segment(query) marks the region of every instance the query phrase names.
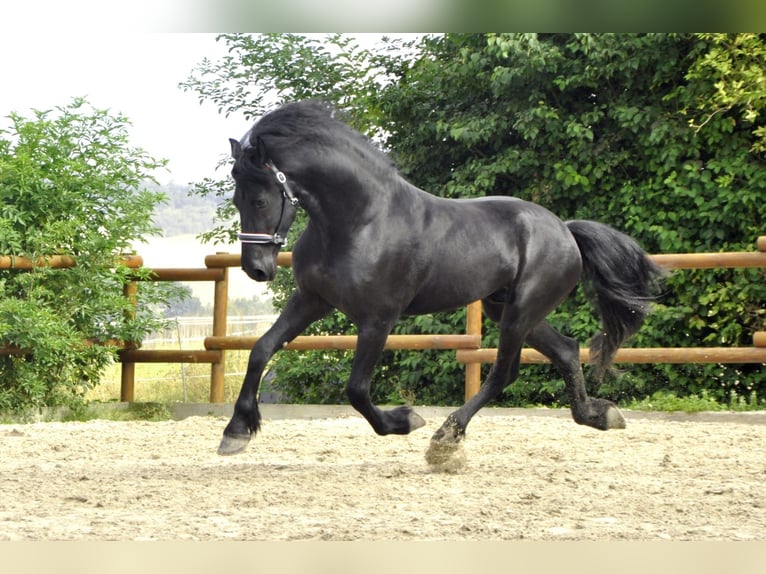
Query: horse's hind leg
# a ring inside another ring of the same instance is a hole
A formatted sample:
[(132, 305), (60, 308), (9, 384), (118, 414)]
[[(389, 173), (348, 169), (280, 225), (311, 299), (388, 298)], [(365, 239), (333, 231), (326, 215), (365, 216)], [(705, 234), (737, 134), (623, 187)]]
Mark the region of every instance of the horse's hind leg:
[(575, 340), (565, 336), (555, 330), (546, 322), (542, 322), (531, 331), (527, 338), (527, 343), (550, 359), (564, 379), (570, 402), (573, 418), (577, 423), (593, 427), (602, 430), (625, 428), (625, 419), (617, 407), (612, 402), (602, 399), (587, 396), (584, 377), (579, 357), (579, 344)]
[(468, 424), (473, 416), (490, 401), (498, 396), (507, 385), (517, 378), (519, 371), (521, 346), (530, 327), (529, 323), (536, 320), (520, 312), (524, 305), (520, 299), (504, 304), (500, 318), (500, 334), (497, 359), (485, 381), (477, 393), (460, 408), (448, 416), (443, 424), (433, 436), (429, 448), (426, 453), (426, 459), (429, 464), (438, 466), (447, 463), (455, 456)]

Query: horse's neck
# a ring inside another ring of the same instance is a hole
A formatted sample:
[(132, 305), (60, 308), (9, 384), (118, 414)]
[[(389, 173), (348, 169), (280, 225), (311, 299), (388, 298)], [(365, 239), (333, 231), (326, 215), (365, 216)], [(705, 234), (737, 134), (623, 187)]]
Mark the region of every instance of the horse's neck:
[[(296, 180), (301, 190), (301, 203), (317, 229), (328, 236), (343, 238), (356, 233), (359, 228), (372, 222), (388, 213), (393, 202), (409, 204), (411, 200), (407, 197), (409, 185), (397, 175), (393, 168), (363, 157), (361, 152), (357, 158), (358, 150), (327, 147), (314, 154), (296, 154), (285, 157), (285, 163), (290, 169), (285, 171)], [(296, 163), (290, 165), (291, 160)]]
[(332, 240), (345, 241), (357, 234), (361, 228), (370, 225), (387, 216), (391, 202), (397, 200), (392, 190), (376, 181), (364, 182), (340, 179), (337, 181), (345, 181), (344, 185), (329, 182), (314, 186), (311, 190), (304, 188), (305, 198), (300, 200), (308, 215), (313, 228), (319, 233)]

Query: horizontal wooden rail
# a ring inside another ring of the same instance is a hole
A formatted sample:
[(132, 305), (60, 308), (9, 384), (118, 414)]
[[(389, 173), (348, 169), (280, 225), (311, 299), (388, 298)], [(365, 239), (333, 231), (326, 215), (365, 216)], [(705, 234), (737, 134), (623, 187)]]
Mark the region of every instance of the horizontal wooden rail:
[(0, 356), (30, 355), (33, 354), (31, 350), (19, 347), (15, 345), (4, 345), (0, 347)]
[[(717, 252), (656, 254), (648, 256), (659, 265), (667, 269), (694, 269), (766, 267), (766, 236), (759, 237), (757, 244), (760, 251), (752, 252)], [(210, 268), (225, 267), (238, 267), (242, 264), (240, 254), (221, 253), (205, 256), (205, 265)], [(278, 256), (278, 265), (286, 267), (292, 266), (292, 252), (280, 252)]]
[[(102, 341), (97, 341), (90, 339), (82, 340), (82, 345), (86, 347), (90, 347), (95, 345), (99, 345), (109, 347), (115, 347), (120, 349), (128, 347), (129, 345), (123, 341), (113, 339)], [(0, 356), (19, 355), (33, 355), (34, 351), (30, 349), (22, 348), (12, 344), (10, 345), (4, 345), (0, 346)]]
[(27, 270), (41, 267), (62, 268), (69, 268), (75, 266), (75, 260), (68, 256), (59, 255), (41, 258), (34, 260), (25, 257), (5, 256), (0, 257), (0, 269), (20, 269)]
[(152, 268), (148, 279), (154, 281), (219, 281), (223, 280), (225, 272), (223, 268)]
[[(76, 266), (76, 259), (66, 255), (53, 255), (55, 256), (41, 257), (34, 260), (25, 257), (7, 256), (0, 256), (0, 269), (6, 269), (29, 270), (37, 268), (47, 267), (60, 269), (63, 268), (70, 268)], [(143, 264), (143, 258), (137, 255), (125, 255), (117, 258), (115, 262), (124, 265), (130, 268), (140, 268)]]
[(653, 261), (665, 269), (701, 269), (724, 268), (743, 268), (766, 267), (766, 251), (756, 252), (707, 253), (673, 254), (659, 254), (649, 256)]
[[(732, 347), (622, 348), (616, 354), (614, 363), (667, 363), (671, 364), (694, 363), (703, 363), (766, 364), (766, 332), (758, 331), (753, 336), (753, 347)], [(758, 252), (702, 253), (680, 254), (662, 254), (650, 255), (651, 260), (666, 269), (756, 268), (766, 268), (766, 236), (760, 236), (756, 241)], [(497, 348), (482, 348), (457, 350), (457, 361), (468, 366), (495, 362), (497, 355)], [(550, 362), (548, 358), (533, 349), (525, 348), (521, 354), (521, 362), (525, 364), (541, 364)], [(584, 363), (590, 362), (590, 354), (588, 348), (580, 348), (580, 360)], [(466, 390), (466, 399), (473, 394)]]
[[(435, 335), (422, 334), (424, 335), (390, 335), (386, 342), (385, 348), (391, 350), (420, 350), (433, 349), (440, 350), (479, 349), (481, 342), (481, 337), (477, 335), (433, 334)], [(288, 350), (355, 350), (357, 343), (357, 335), (324, 335), (322, 336), (299, 336), (283, 347)], [(206, 349), (215, 350), (250, 350), (260, 337), (250, 336), (213, 336), (205, 338), (204, 345)]]
[[(205, 263), (206, 267), (214, 268), (233, 267), (241, 267), (241, 255), (238, 253), (218, 253), (216, 254), (205, 256)], [(277, 257), (277, 262), (279, 266), (286, 267), (290, 267), (292, 264), (292, 252), (280, 252)]]
[[(766, 363), (766, 347), (678, 347), (674, 348), (654, 347), (645, 348), (623, 348), (618, 351), (614, 363), (666, 363), (671, 364), (694, 363)], [(496, 360), (497, 348), (484, 348), (475, 350), (457, 350), (457, 361), (461, 363), (492, 363)], [(550, 363), (549, 359), (540, 353), (532, 349), (524, 348), (521, 354), (521, 362), (525, 364), (537, 364)], [(584, 363), (590, 362), (590, 354), (588, 348), (580, 348), (580, 360)]]
[(214, 350), (155, 350), (132, 349), (119, 352), (119, 360), (124, 363), (205, 363), (212, 364), (220, 362), (221, 358), (221, 352)]

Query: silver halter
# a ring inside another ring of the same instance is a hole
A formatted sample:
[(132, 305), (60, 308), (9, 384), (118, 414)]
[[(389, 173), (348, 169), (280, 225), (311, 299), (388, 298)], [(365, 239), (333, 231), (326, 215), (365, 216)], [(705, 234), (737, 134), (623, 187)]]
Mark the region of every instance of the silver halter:
[(286, 243), (286, 239), (287, 229), (281, 230), (282, 223), (284, 218), (285, 206), (287, 201), (293, 206), (297, 206), (299, 202), (288, 183), (285, 175), (271, 161), (267, 161), (263, 164), (273, 175), (282, 188), (282, 204), (279, 221), (273, 234), (241, 232), (238, 236), (240, 242), (244, 244), (274, 244), (280, 247)]

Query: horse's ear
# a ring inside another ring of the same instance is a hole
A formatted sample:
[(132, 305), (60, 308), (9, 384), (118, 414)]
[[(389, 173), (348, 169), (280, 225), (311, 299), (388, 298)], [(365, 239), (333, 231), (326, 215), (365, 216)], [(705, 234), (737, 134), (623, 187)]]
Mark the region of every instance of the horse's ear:
[(231, 149), (231, 154), (232, 158), (236, 161), (240, 158), (242, 153), (242, 149), (240, 143), (236, 139), (229, 138)]
[(261, 137), (257, 137), (255, 145), (255, 154), (257, 158), (259, 165), (263, 165), (268, 161), (268, 157), (265, 145)]

